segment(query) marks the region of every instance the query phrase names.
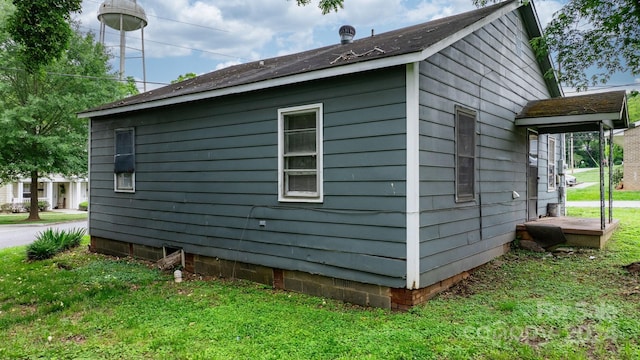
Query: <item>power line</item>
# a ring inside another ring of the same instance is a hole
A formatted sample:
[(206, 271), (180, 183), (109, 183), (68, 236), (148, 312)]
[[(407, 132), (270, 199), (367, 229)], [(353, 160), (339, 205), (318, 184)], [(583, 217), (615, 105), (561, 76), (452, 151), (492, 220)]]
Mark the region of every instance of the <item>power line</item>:
[[(174, 19), (163, 17), (153, 15), (145, 14), (147, 17), (151, 17), (163, 20), (179, 23), (192, 26), (197, 27), (208, 29), (216, 31), (224, 32), (228, 33), (230, 31), (223, 29), (192, 23), (186, 22)], [(103, 3), (91, 0), (85, 0), (83, 1), (94, 3), (100, 5)]]
[[(617, 88), (623, 87), (636, 86), (640, 88), (640, 83), (638, 83), (634, 82), (634, 83), (623, 84), (617, 85), (608, 85), (594, 86), (587, 89), (587, 91), (592, 90), (603, 90)], [(578, 91), (572, 90), (574, 91), (565, 91), (565, 93), (583, 93), (586, 91)]]
[[(102, 80), (119, 81), (116, 75), (112, 76), (105, 77), (74, 74), (53, 72), (46, 71), (45, 73), (48, 75), (52, 75), (56, 76), (76, 78), (80, 78), (96, 80)], [(0, 69), (4, 70), (17, 71), (22, 71), (25, 69), (5, 67), (0, 67)], [(146, 81), (147, 84), (164, 85), (169, 85), (169, 83), (158, 82)], [(132, 81), (136, 83), (142, 83), (145, 81), (137, 80), (133, 78), (129, 78), (125, 81)]]
[[(205, 53), (231, 58), (243, 61), (248, 61), (248, 59), (232, 55), (206, 50), (199, 49), (185, 46), (168, 43), (159, 41), (151, 40), (145, 37), (145, 42), (149, 42), (183, 49)], [(89, 26), (81, 25), (79, 26), (86, 29), (92, 31), (96, 31), (96, 29)], [(106, 32), (110, 35), (118, 36), (118, 33), (108, 31)], [(141, 38), (132, 36), (128, 38), (130, 39), (137, 40), (141, 40)]]

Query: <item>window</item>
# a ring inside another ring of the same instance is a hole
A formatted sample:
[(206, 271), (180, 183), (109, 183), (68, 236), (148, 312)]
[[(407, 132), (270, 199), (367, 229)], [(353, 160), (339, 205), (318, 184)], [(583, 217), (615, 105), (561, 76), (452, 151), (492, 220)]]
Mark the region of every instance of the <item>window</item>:
[(456, 160), (455, 168), (456, 176), (456, 201), (462, 202), (467, 201), (473, 201), (475, 198), (475, 156), (476, 158), (475, 142), (476, 112), (467, 109), (456, 107), (455, 122)]
[(115, 129), (115, 145), (114, 168), (114, 185), (115, 191), (130, 192), (135, 192), (135, 176), (134, 129), (131, 128), (127, 129)]
[(548, 134), (548, 190), (551, 191), (555, 190), (556, 186), (556, 164), (556, 142), (555, 138)]
[(319, 202), (323, 201), (322, 184), (322, 131), (323, 127), (322, 110), (322, 104), (286, 108), (278, 110), (278, 131), (279, 139), (278, 143), (279, 157), (279, 201)]

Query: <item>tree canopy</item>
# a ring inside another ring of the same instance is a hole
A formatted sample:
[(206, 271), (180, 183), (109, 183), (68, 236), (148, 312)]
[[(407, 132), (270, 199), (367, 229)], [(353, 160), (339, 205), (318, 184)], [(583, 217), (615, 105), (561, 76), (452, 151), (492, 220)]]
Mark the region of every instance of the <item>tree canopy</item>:
[(545, 30), (543, 42), (557, 58), (559, 78), (562, 82), (582, 90), (589, 86), (606, 83), (614, 73), (628, 71), (635, 75), (640, 75), (640, 2), (636, 0), (570, 0), (554, 17)]
[[(534, 48), (541, 53), (548, 52), (555, 58), (558, 79), (563, 84), (583, 91), (592, 86), (607, 83), (613, 74), (629, 72), (633, 75), (640, 75), (640, 0), (568, 0), (562, 8), (554, 14), (552, 21), (546, 26), (542, 37), (533, 41)], [(498, 0), (473, 0), (476, 5), (482, 6), (490, 2), (498, 2)]]
[[(320, 0), (318, 6), (321, 10), (323, 14), (327, 14), (333, 11), (337, 11), (343, 7), (344, 0)], [(304, 6), (308, 5), (313, 2), (310, 0), (296, 0), (299, 6)]]
[(192, 72), (188, 72), (183, 75), (178, 75), (180, 76), (176, 79), (171, 81), (171, 84), (173, 84), (184, 81), (184, 80), (191, 79), (197, 77), (197, 75), (196, 74)]
[(19, 52), (22, 64), (29, 72), (33, 72), (55, 60), (67, 47), (73, 32), (69, 25), (71, 18), (71, 13), (80, 11), (82, 0), (13, 0), (15, 9), (7, 21), (7, 31), (12, 37), (14, 41), (21, 45)]
[[(79, 176), (87, 174), (87, 144), (88, 128), (86, 120), (77, 118), (77, 112), (126, 95), (127, 85), (118, 82), (108, 63), (109, 57), (102, 45), (98, 44), (92, 34), (83, 35), (67, 21), (65, 16), (59, 16), (54, 10), (52, 17), (58, 19), (57, 27), (68, 27), (69, 33), (64, 38), (57, 35), (50, 39), (30, 40), (15, 32), (15, 21), (21, 5), (27, 1), (14, 0), (15, 8), (8, 6), (6, 0), (0, 0), (0, 7), (15, 12), (7, 17), (0, 17), (0, 129), (0, 183), (21, 178), (31, 178), (31, 219), (38, 219), (38, 200), (37, 183), (39, 178), (55, 174), (70, 176)], [(38, 44), (49, 41), (59, 43), (55, 46), (44, 46), (39, 55), (29, 56), (27, 49), (38, 48)], [(46, 15), (50, 11), (40, 9), (44, 13), (33, 16), (46, 23), (51, 20)]]

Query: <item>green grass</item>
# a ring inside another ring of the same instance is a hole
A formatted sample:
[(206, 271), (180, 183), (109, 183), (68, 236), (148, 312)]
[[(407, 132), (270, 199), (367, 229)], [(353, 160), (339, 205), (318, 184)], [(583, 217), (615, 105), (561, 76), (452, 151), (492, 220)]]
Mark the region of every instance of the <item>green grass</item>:
[[(24, 262), (24, 247), (0, 250), (0, 358), (186, 359), (555, 359), (640, 358), (640, 277), (628, 273), (620, 266), (640, 259), (640, 209), (624, 209), (617, 212), (622, 225), (604, 251), (581, 250), (569, 255), (558, 257), (515, 250), (476, 271), (471, 278), (423, 305), (403, 313), (357, 307), (331, 300), (274, 290), (266, 286), (245, 282), (187, 276), (185, 282), (176, 285), (169, 273), (163, 273), (144, 263), (88, 253), (85, 245), (41, 262)], [(569, 209), (572, 215), (597, 217), (597, 209)]]
[(635, 122), (640, 121), (640, 96), (636, 96), (632, 97), (628, 97), (627, 102), (628, 100), (628, 108), (629, 120), (631, 123)]
[[(599, 181), (600, 177), (598, 168), (582, 172), (577, 172), (573, 174), (579, 184), (584, 183), (595, 183), (587, 188), (567, 187), (567, 201), (598, 201), (600, 197)], [(640, 201), (640, 191), (613, 190), (613, 200), (632, 201)], [(605, 171), (605, 192), (608, 188), (608, 168)], [(605, 194), (605, 199), (608, 199), (608, 195)]]
[[(39, 215), (41, 219), (40, 221), (30, 222), (33, 223), (52, 223), (77, 220), (82, 220), (87, 218), (87, 213), (73, 214), (66, 213), (48, 212), (40, 212)], [(13, 224), (19, 224), (27, 222), (29, 214), (27, 213), (19, 213), (15, 214), (0, 214), (0, 225)]]

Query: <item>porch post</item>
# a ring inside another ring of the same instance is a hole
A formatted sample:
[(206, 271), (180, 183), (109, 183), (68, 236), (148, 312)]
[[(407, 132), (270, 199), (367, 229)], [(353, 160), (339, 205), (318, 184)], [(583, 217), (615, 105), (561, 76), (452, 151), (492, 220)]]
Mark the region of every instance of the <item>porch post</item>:
[(81, 196), (81, 184), (80, 180), (78, 180), (73, 183), (75, 187), (75, 198), (73, 204), (73, 209), (79, 209), (79, 205), (81, 201), (82, 197)]
[(17, 184), (17, 194), (15, 194), (16, 196), (13, 201), (13, 203), (22, 203), (23, 201), (24, 183), (23, 184), (22, 180), (19, 180)]
[(608, 160), (609, 168), (609, 202), (608, 223), (611, 224), (614, 216), (612, 214), (613, 210), (613, 173), (612, 175), (613, 167), (613, 143), (614, 145), (613, 138), (613, 127), (609, 131), (609, 162)]
[(46, 180), (46, 189), (45, 200), (49, 203), (49, 207), (46, 209), (51, 209), (54, 207), (53, 200), (53, 184), (52, 180)]
[(605, 230), (605, 214), (604, 183), (604, 166), (603, 162), (605, 145), (604, 144), (604, 128), (602, 120), (599, 124), (599, 141), (600, 147), (599, 145), (600, 155), (599, 159), (600, 189), (600, 210), (601, 230)]

